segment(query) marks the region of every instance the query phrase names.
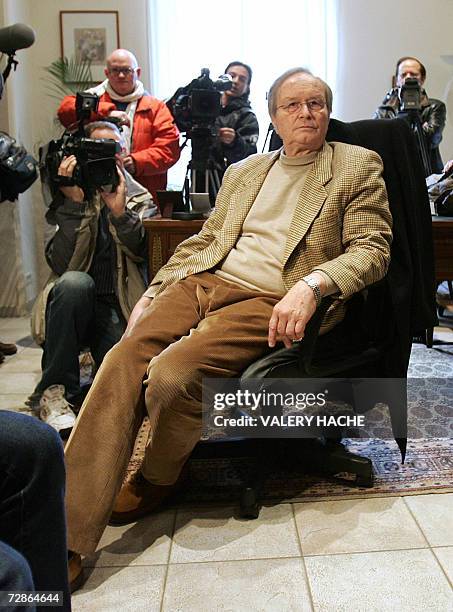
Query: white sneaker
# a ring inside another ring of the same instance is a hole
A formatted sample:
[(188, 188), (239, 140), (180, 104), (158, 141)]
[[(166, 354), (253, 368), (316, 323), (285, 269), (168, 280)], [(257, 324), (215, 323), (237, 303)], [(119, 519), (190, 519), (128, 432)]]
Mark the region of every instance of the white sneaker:
[(52, 385), (44, 391), (40, 400), (40, 419), (45, 422), (60, 433), (70, 431), (75, 423), (76, 417), (64, 395), (65, 389), (64, 385)]

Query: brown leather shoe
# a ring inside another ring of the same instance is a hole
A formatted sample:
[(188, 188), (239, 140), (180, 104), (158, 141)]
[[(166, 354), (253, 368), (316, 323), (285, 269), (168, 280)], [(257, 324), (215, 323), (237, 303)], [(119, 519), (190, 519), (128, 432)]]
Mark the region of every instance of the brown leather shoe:
[(84, 580), (82, 562), (80, 554), (70, 551), (68, 553), (68, 568), (70, 591), (71, 593), (80, 588)]
[(0, 352), (4, 354), (5, 355), (12, 355), (16, 353), (17, 351), (17, 347), (15, 344), (11, 343), (4, 343), (0, 341)]
[(110, 525), (121, 525), (133, 522), (151, 513), (155, 510), (159, 508), (163, 501), (180, 488), (184, 478), (180, 477), (176, 483), (171, 485), (156, 485), (151, 483), (144, 478), (140, 470), (134, 474), (130, 480), (124, 483), (116, 498), (109, 522)]

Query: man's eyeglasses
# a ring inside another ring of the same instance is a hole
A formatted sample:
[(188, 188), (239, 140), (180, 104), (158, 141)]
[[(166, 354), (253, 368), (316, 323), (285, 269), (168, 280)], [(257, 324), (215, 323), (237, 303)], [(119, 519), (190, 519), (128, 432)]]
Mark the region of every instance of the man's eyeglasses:
[(115, 76), (119, 76), (121, 73), (127, 76), (130, 76), (135, 73), (136, 69), (134, 68), (127, 67), (125, 68), (109, 68), (108, 70), (109, 74), (111, 74)]
[(287, 104), (278, 106), (277, 109), (281, 109), (285, 112), (289, 114), (294, 114), (298, 112), (305, 106), (309, 112), (315, 112), (313, 113), (321, 112), (325, 108), (326, 104), (325, 100), (317, 99), (312, 99), (307, 101), (302, 102), (298, 102), (294, 101)]

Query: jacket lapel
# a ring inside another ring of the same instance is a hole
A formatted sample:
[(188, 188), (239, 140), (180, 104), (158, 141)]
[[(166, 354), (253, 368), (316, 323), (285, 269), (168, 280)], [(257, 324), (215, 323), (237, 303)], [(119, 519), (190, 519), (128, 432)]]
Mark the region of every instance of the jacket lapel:
[(235, 245), (241, 233), (243, 224), (258, 194), (271, 167), (279, 157), (280, 151), (276, 151), (264, 158), (257, 158), (257, 164), (246, 173), (237, 189), (230, 198), (230, 204), (228, 208), (228, 212), (219, 237), (219, 241), (226, 252)]
[(327, 197), (326, 184), (331, 179), (332, 173), (331, 167), (332, 157), (332, 148), (325, 142), (314, 162), (312, 168), (309, 172), (299, 197), (289, 230), (283, 260), (283, 267), (285, 266), (294, 249), (307, 232), (310, 226), (323, 205)]

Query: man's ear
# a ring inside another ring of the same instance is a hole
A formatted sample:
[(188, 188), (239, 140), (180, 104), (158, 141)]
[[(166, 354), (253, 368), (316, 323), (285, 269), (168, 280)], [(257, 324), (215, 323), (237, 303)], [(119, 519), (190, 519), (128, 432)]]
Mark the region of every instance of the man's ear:
[(274, 122), (275, 117), (273, 117), (272, 115), (270, 116), (272, 125), (275, 132), (276, 133), (280, 136), (280, 135), (277, 128), (275, 121)]
[(138, 78), (140, 77), (141, 73), (141, 67), (137, 67), (136, 71), (137, 77)]
[(104, 69), (104, 74), (108, 79), (108, 69), (106, 66)]

